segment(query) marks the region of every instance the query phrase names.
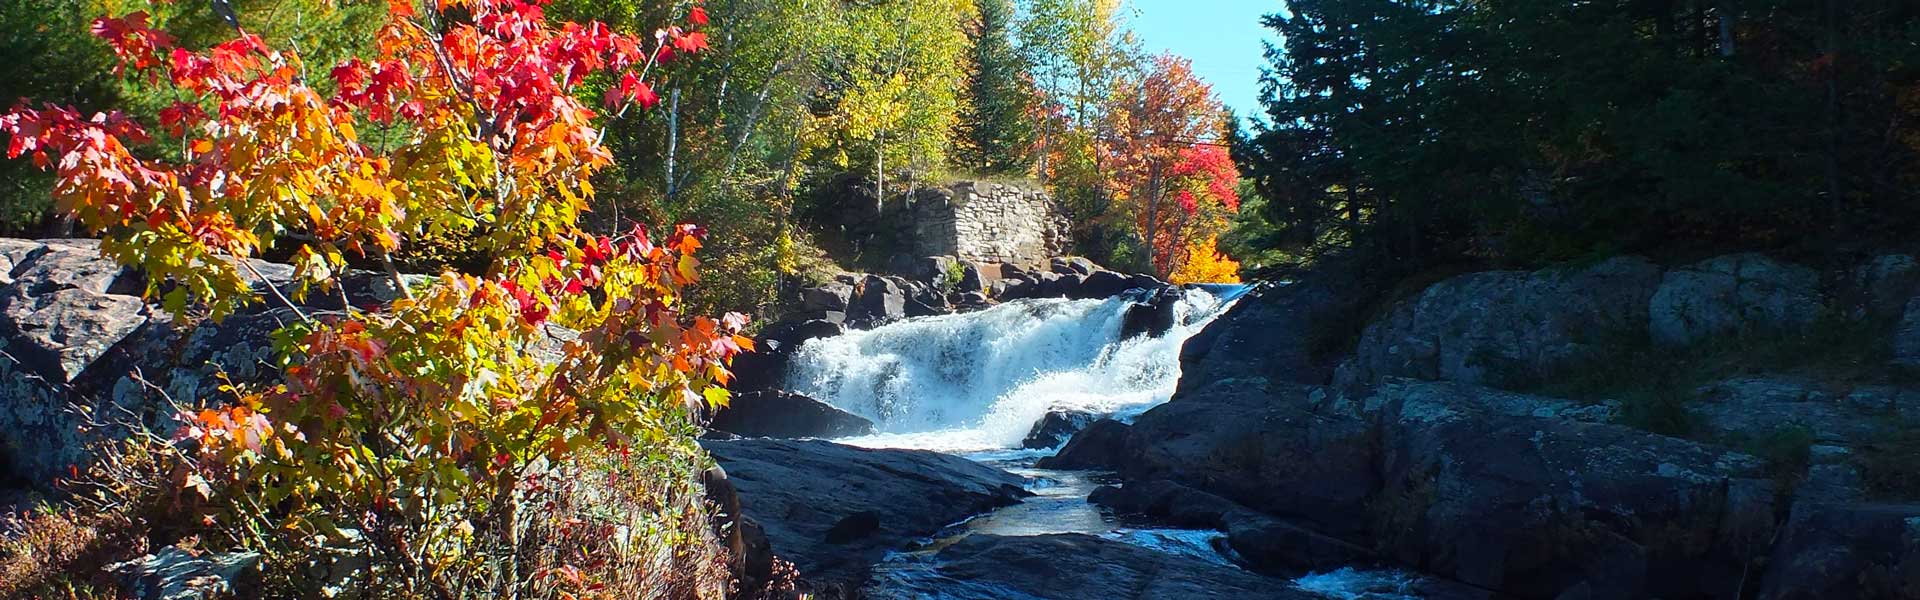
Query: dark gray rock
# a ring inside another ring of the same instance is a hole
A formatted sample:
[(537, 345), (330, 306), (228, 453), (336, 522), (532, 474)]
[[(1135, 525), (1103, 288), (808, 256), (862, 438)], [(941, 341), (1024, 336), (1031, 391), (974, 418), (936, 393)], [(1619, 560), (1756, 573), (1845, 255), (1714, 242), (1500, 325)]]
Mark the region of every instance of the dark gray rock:
[(774, 390), (766, 390), (735, 394), (727, 407), (719, 411), (709, 424), (710, 428), (749, 437), (784, 438), (829, 438), (865, 435), (873, 432), (874, 424), (869, 420), (800, 394)]
[(1053, 456), (1040, 458), (1036, 463), (1037, 468), (1068, 470), (1118, 470), (1126, 458), (1126, 446), (1130, 431), (1129, 425), (1112, 419), (1101, 419), (1091, 423), (1072, 435), (1065, 446)]
[(856, 302), (848, 314), (853, 320), (870, 324), (880, 324), (905, 317), (906, 291), (900, 283), (892, 279), (874, 275), (868, 275), (862, 284)]
[(1013, 537), (973, 534), (928, 556), (905, 558), (903, 564), (888, 564), (863, 591), (871, 598), (919, 598), (943, 600), (1131, 600), (1207, 598), (1307, 600), (1321, 597), (1293, 587), (1285, 580), (1267, 578), (1220, 563), (1083, 534), (1057, 534)]
[(1007, 278), (998, 283), (1001, 287), (995, 297), (1003, 301), (1007, 301), (1033, 297), (1038, 289), (1038, 285), (1032, 281), (1022, 278)]
[(1341, 367), (1338, 379), (1343, 386), (1368, 385), (1390, 376), (1456, 381), (1510, 387), (1537, 383), (1565, 367), (1601, 354), (1623, 341), (1642, 338), (1647, 328), (1648, 302), (1660, 280), (1659, 268), (1639, 258), (1617, 258), (1579, 269), (1556, 268), (1533, 272), (1491, 271), (1458, 276), (1436, 283), (1365, 328), (1351, 361)]
[(1375, 519), (1375, 543), (1398, 561), (1441, 576), (1520, 597), (1549, 598), (1576, 589), (1592, 598), (1705, 597), (1734, 598), (1755, 559), (1763, 558), (1773, 534), (1775, 487), (1761, 462), (1753, 457), (1614, 425), (1581, 421), (1557, 412), (1571, 407), (1564, 401), (1543, 398), (1532, 402), (1510, 395), (1488, 399), (1471, 386), (1402, 382), (1382, 387), (1367, 403), (1378, 408), (1383, 486), (1369, 505)]
[(1904, 315), (1897, 325), (1893, 339), (1894, 365), (1910, 369), (1920, 369), (1920, 297), (1916, 297), (1907, 304)]
[(985, 291), (987, 282), (980, 264), (970, 261), (964, 263), (962, 267), (962, 275), (955, 290), (965, 293)]
[(38, 293), (23, 285), (26, 279), (0, 293), (0, 336), (4, 336), (7, 352), (29, 370), (50, 381), (61, 384), (70, 383), (111, 348), (147, 322), (147, 308), (138, 298), (103, 294), (76, 288), (49, 289)]
[[(1249, 379), (1219, 381), (1200, 389), (1179, 391), (1172, 400), (1137, 417), (1128, 436), (1122, 470), (1128, 481), (1167, 479), (1209, 492), (1263, 512), (1301, 519), (1303, 523), (1340, 538), (1358, 539), (1369, 518), (1364, 506), (1380, 485), (1376, 467), (1376, 438), (1371, 423), (1344, 407), (1323, 388), (1291, 384), (1260, 385)], [(1061, 454), (1074, 449), (1080, 435)], [(1095, 432), (1091, 426), (1082, 436)]]
[(1328, 269), (1305, 274), (1293, 283), (1255, 289), (1182, 345), (1180, 360), (1183, 374), (1178, 385), (1181, 391), (1218, 381), (1249, 380), (1249, 385), (1264, 385), (1265, 381), (1328, 384), (1363, 316), (1381, 288), (1369, 272), (1346, 269)]
[(1072, 292), (1073, 297), (1084, 299), (1100, 299), (1119, 295), (1133, 288), (1131, 280), (1126, 276), (1116, 272), (1103, 270), (1094, 272), (1086, 276), (1082, 284)]
[(1890, 254), (1875, 257), (1852, 271), (1849, 283), (1852, 301), (1856, 316), (1882, 320), (1893, 320), (1901, 317), (1910, 299), (1920, 295), (1920, 263), (1913, 256), (1902, 254)]
[(1221, 497), (1166, 480), (1127, 483), (1119, 488), (1104, 485), (1089, 496), (1089, 501), (1109, 508), (1122, 515), (1137, 515), (1177, 527), (1209, 528), (1225, 532), (1227, 544), (1250, 569), (1269, 574), (1292, 575), (1314, 571), (1323, 571), (1377, 561), (1376, 557), (1367, 549), (1255, 511)]
[(1773, 332), (1798, 330), (1812, 324), (1823, 310), (1819, 274), (1810, 268), (1780, 262), (1758, 254), (1739, 254), (1719, 257), (1670, 271), (1664, 276), (1650, 302), (1650, 323), (1653, 340), (1664, 344), (1686, 345), (1711, 337), (1753, 332)]
[(1818, 504), (1796, 506), (1770, 561), (1758, 597), (1764, 600), (1861, 600), (1874, 599), (1911, 600), (1920, 598), (1920, 505)]
[(848, 310), (853, 297), (853, 286), (838, 282), (832, 282), (819, 286), (800, 289), (800, 310), (804, 312), (811, 311), (829, 311), (844, 312)]
[(219, 598), (256, 597), (251, 585), (257, 581), (257, 572), (262, 556), (251, 552), (196, 555), (172, 545), (142, 558), (109, 566), (108, 570), (116, 575), (130, 598), (142, 600), (214, 600)]
[(1078, 257), (1070, 257), (1066, 259), (1067, 266), (1073, 272), (1085, 276), (1090, 276), (1097, 272), (1104, 270), (1089, 259)]
[(1049, 260), (1048, 269), (1049, 273), (1060, 275), (1073, 274), (1077, 273), (1066, 257), (1056, 257)]
[(1760, 440), (1791, 430), (1802, 432), (1815, 444), (1845, 447), (1868, 443), (1893, 432), (1901, 421), (1909, 415), (1920, 416), (1920, 391), (1880, 385), (1848, 386), (1826, 384), (1798, 377), (1782, 376), (1748, 376), (1728, 379), (1700, 387), (1687, 407), (1695, 419), (1691, 422), (1699, 432), (1713, 439), (1735, 444)]
[(888, 553), (968, 517), (1017, 502), (1028, 494), (1020, 477), (958, 457), (925, 451), (863, 449), (821, 441), (747, 439), (701, 442), (725, 470), (732, 486), (737, 489), (741, 515), (759, 525), (773, 554), (796, 565), (812, 591), (851, 590), (865, 581), (870, 568)]
[(45, 294), (64, 289), (79, 289), (96, 294), (123, 293), (128, 291), (118, 283), (124, 278), (133, 277), (113, 259), (102, 256), (97, 239), (54, 239), (39, 241), (45, 248), (38, 252), (26, 251), (29, 257), (14, 266), (11, 275), (14, 285), (30, 295)]
[(1100, 418), (1098, 415), (1084, 411), (1055, 409), (1048, 411), (1042, 419), (1036, 422), (1022, 441), (1022, 447), (1029, 449), (1045, 449), (1057, 447), (1076, 433)]
[(1035, 297), (1048, 298), (1075, 298), (1086, 277), (1075, 272), (1067, 274), (1051, 274), (1043, 275), (1040, 285)]
[[(794, 352), (809, 339), (841, 335), (847, 330), (841, 321), (828, 319), (813, 319), (802, 321), (786, 321), (768, 326), (756, 340), (756, 351), (735, 357), (732, 367), (734, 378), (729, 388), (737, 392), (763, 390), (781, 386), (789, 363)], [(838, 312), (825, 314), (838, 316)]]
[(1174, 288), (1159, 288), (1145, 296), (1144, 301), (1132, 303), (1123, 316), (1120, 337), (1126, 339), (1142, 335), (1156, 337), (1163, 335), (1172, 329), (1177, 319), (1177, 307), (1182, 297), (1180, 292)]

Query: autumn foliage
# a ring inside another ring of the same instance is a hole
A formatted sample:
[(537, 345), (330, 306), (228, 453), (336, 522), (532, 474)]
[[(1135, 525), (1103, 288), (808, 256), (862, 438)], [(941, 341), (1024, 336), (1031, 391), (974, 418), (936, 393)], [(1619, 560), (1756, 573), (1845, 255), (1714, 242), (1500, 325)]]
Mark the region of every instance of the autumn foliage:
[(1180, 267), (1169, 276), (1169, 281), (1176, 284), (1197, 283), (1237, 283), (1241, 281), (1239, 274), (1240, 264), (1219, 251), (1217, 238), (1211, 237), (1183, 249), (1179, 261)]
[[(236, 545), (290, 558), (347, 540), (343, 528), (362, 530), (375, 566), (366, 576), (391, 583), (393, 594), (445, 597), (533, 592), (583, 594), (596, 589), (592, 556), (535, 562), (523, 534), (543, 527), (521, 507), (544, 497), (539, 484), (611, 457), (690, 455), (689, 412), (726, 403), (729, 360), (750, 347), (742, 315), (714, 319), (682, 315), (686, 288), (696, 282), (702, 228), (680, 224), (656, 238), (640, 227), (615, 236), (591, 235), (578, 222), (594, 192), (591, 176), (613, 162), (597, 125), (607, 115), (647, 109), (660, 100), (647, 80), (655, 65), (707, 50), (705, 10), (692, 6), (684, 27), (666, 27), (648, 38), (618, 33), (599, 23), (547, 23), (540, 2), (517, 0), (392, 1), (374, 54), (333, 65), (306, 65), (297, 54), (237, 28), (234, 38), (202, 50), (181, 47), (140, 12), (96, 20), (92, 32), (112, 47), (123, 74), (171, 87), (180, 99), (148, 125), (116, 112), (85, 115), (69, 108), (20, 106), (0, 120), (11, 138), (8, 153), (55, 171), (57, 208), (101, 236), (104, 253), (147, 272), (148, 289), (176, 313), (204, 305), (215, 320), (261, 300), (249, 259), (271, 248), (291, 248), (300, 284), (290, 298), (275, 298), (297, 321), (278, 335), (285, 382), (269, 389), (239, 390), (234, 405), (186, 410), (177, 443), (189, 468), (178, 483), (208, 500), (204, 517)], [(296, 306), (302, 295), (336, 293), (349, 259), (383, 261), (416, 238), (449, 232), (477, 232), (491, 263), (483, 273), (446, 273), (422, 286), (391, 277), (406, 297), (378, 309), (309, 315)]]
[(1134, 226), (1134, 232), (1148, 251), (1148, 263), (1156, 274), (1167, 275), (1179, 270), (1193, 240), (1211, 238), (1224, 230), (1231, 215), (1238, 210), (1238, 170), (1224, 145), (1224, 112), (1207, 85), (1193, 75), (1189, 61), (1168, 55), (1157, 56), (1143, 81), (1123, 81), (1114, 93), (1115, 107), (1108, 116), (1107, 133), (1097, 146), (1104, 164), (1111, 166), (1113, 193)]

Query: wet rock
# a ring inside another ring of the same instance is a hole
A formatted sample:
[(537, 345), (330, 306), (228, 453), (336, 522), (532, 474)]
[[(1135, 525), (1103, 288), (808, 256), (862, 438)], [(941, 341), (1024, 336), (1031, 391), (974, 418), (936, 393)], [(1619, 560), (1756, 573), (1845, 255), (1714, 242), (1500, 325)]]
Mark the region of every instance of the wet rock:
[(112, 565), (107, 568), (117, 576), (130, 597), (142, 600), (206, 600), (255, 597), (250, 585), (256, 576), (262, 555), (250, 552), (196, 555), (172, 545), (142, 558)]
[(1049, 298), (1066, 298), (1075, 297), (1085, 280), (1085, 276), (1075, 273), (1066, 274), (1051, 274), (1043, 275), (1036, 297)]
[(1144, 301), (1132, 303), (1123, 316), (1120, 337), (1124, 339), (1140, 336), (1159, 337), (1171, 330), (1177, 319), (1177, 308), (1182, 296), (1175, 288), (1154, 288), (1156, 290), (1146, 295)]
[(1112, 419), (1101, 419), (1091, 423), (1073, 435), (1062, 449), (1053, 456), (1041, 458), (1036, 463), (1037, 468), (1068, 470), (1118, 470), (1126, 457), (1126, 444), (1131, 429), (1128, 425)]
[(1089, 496), (1089, 502), (1105, 506), (1120, 514), (1141, 516), (1174, 526), (1215, 529), (1227, 533), (1226, 544), (1252, 569), (1263, 573), (1295, 575), (1311, 571), (1325, 571), (1378, 559), (1367, 549), (1255, 511), (1221, 497), (1166, 480), (1129, 483), (1119, 488), (1104, 485)]
[(863, 449), (821, 441), (747, 439), (701, 442), (725, 470), (729, 482), (738, 492), (741, 515), (759, 525), (773, 554), (796, 565), (811, 591), (851, 590), (864, 582), (871, 567), (888, 553), (963, 519), (999, 507), (1016, 503), (1027, 494), (1020, 477), (958, 457), (925, 451)]
[(728, 406), (717, 413), (709, 424), (710, 428), (749, 437), (784, 438), (830, 438), (872, 434), (874, 426), (871, 421), (801, 394), (772, 390), (737, 393)]
[(853, 286), (838, 282), (832, 282), (819, 286), (800, 289), (800, 308), (801, 312), (820, 311), (831, 311), (844, 312), (848, 310), (853, 297)]
[(1664, 276), (1650, 302), (1651, 334), (1656, 342), (1674, 345), (1690, 344), (1710, 337), (1752, 332), (1792, 331), (1811, 325), (1823, 309), (1818, 273), (1809, 268), (1780, 262), (1758, 254), (1738, 254), (1719, 257), (1670, 271)]
[(1764, 600), (1841, 600), (1892, 599), (1911, 600), (1920, 597), (1920, 505), (1837, 504), (1796, 506), (1771, 559), (1758, 597)]
[(1072, 291), (1072, 297), (1083, 299), (1101, 299), (1119, 295), (1132, 288), (1131, 281), (1127, 276), (1116, 272), (1103, 270), (1088, 274), (1082, 284)]
[[(779, 387), (784, 379), (787, 367), (793, 355), (803, 343), (811, 339), (841, 335), (847, 328), (837, 319), (813, 319), (802, 321), (788, 321), (768, 326), (756, 341), (756, 351), (736, 356), (732, 367), (734, 379), (729, 388), (737, 392), (761, 390)], [(839, 313), (826, 313), (835, 316)]]
[(1436, 283), (1365, 328), (1351, 361), (1341, 367), (1340, 382), (1346, 386), (1371, 384), (1389, 377), (1458, 381), (1509, 388), (1538, 382), (1564, 367), (1609, 351), (1611, 344), (1645, 335), (1649, 301), (1660, 281), (1660, 268), (1639, 258), (1615, 258), (1581, 269), (1556, 268), (1533, 272), (1491, 271), (1458, 276)]
[(1022, 442), (1022, 447), (1029, 449), (1046, 449), (1056, 447), (1090, 424), (1099, 419), (1098, 415), (1084, 411), (1056, 409), (1048, 411), (1044, 417), (1033, 426)]
[(1773, 534), (1775, 486), (1758, 458), (1614, 425), (1538, 414), (1565, 401), (1516, 402), (1513, 397), (1485, 401), (1469, 386), (1406, 382), (1384, 387), (1367, 403), (1378, 408), (1383, 485), (1371, 503), (1376, 543), (1398, 561), (1441, 576), (1520, 597), (1547, 598), (1578, 589), (1592, 598), (1735, 597), (1753, 561), (1764, 556)]
[(1011, 537), (975, 533), (929, 556), (905, 559), (910, 563), (886, 568), (863, 590), (868, 597), (988, 600), (1029, 600), (1039, 598), (1055, 600), (1098, 600), (1175, 598), (1314, 599), (1321, 597), (1293, 587), (1287, 581), (1263, 577), (1225, 564), (1083, 534), (1059, 534)]

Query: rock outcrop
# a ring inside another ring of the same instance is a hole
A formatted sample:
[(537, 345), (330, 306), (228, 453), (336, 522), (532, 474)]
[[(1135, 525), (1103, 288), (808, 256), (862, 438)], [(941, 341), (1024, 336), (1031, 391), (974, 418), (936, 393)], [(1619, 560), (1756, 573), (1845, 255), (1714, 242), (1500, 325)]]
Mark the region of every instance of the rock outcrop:
[(1648, 304), (1662, 278), (1659, 267), (1637, 258), (1615, 258), (1582, 269), (1557, 268), (1534, 272), (1490, 271), (1454, 277), (1435, 284), (1368, 326), (1358, 341), (1353, 358), (1341, 367), (1342, 384), (1368, 384), (1391, 376), (1457, 381), (1504, 387), (1539, 381), (1562, 367), (1599, 354), (1611, 345), (1643, 336), (1648, 326)]
[(1672, 270), (1666, 273), (1651, 301), (1650, 311), (1651, 333), (1656, 342), (1673, 345), (1691, 344), (1710, 337), (1742, 333), (1790, 330), (1810, 325), (1818, 318), (1823, 306), (1819, 274), (1810, 268), (1781, 262), (1758, 254), (1738, 254), (1719, 257)]
[(727, 407), (716, 413), (708, 425), (712, 429), (747, 437), (790, 438), (833, 438), (871, 434), (875, 428), (872, 421), (801, 394), (775, 390), (764, 390), (735, 394)]
[[(871, 568), (888, 553), (970, 516), (1013, 503), (1026, 495), (1023, 478), (961, 458), (927, 451), (862, 449), (823, 441), (757, 440), (703, 441), (703, 444), (725, 471), (740, 508), (735, 527), (752, 530), (765, 541), (746, 541), (744, 546), (763, 545), (774, 555), (797, 566), (811, 591), (844, 593), (863, 584)], [(748, 575), (764, 582), (770, 573), (750, 571), (772, 563), (765, 557), (748, 556)]]

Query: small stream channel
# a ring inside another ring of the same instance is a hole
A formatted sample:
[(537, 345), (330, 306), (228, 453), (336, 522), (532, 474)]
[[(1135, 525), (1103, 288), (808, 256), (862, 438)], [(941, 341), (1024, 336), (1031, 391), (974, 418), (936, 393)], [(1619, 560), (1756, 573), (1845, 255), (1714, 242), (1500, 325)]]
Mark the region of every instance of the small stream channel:
[[(1053, 410), (1076, 411), (1127, 420), (1169, 399), (1179, 378), (1179, 347), (1247, 291), (1246, 286), (1205, 286), (1186, 289), (1174, 308), (1174, 326), (1161, 336), (1120, 337), (1129, 312), (1143, 297), (1126, 295), (1102, 300), (1022, 300), (971, 313), (920, 318), (808, 342), (798, 352), (786, 376), (786, 387), (875, 421), (878, 434), (834, 441), (864, 447), (925, 449), (957, 455), (1021, 475), (1034, 495), (1023, 502), (955, 524), (910, 550), (895, 553), (875, 569), (878, 576), (909, 579), (937, 565), (939, 550), (969, 535), (1031, 536), (1061, 533), (1082, 533), (1224, 565), (1235, 564), (1221, 533), (1124, 522), (1087, 501), (1090, 491), (1115, 481), (1105, 474), (1036, 469), (1033, 462), (1055, 451), (1019, 448), (1034, 424)], [(1344, 600), (1398, 600), (1418, 597), (1404, 593), (1416, 580), (1395, 571), (1343, 569), (1296, 578), (1286, 584), (1329, 598)]]

